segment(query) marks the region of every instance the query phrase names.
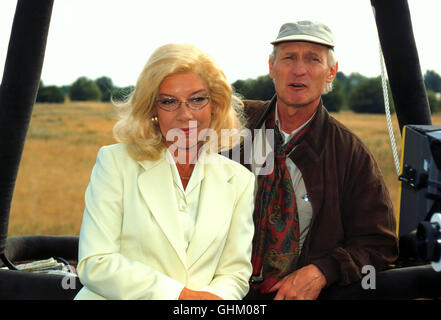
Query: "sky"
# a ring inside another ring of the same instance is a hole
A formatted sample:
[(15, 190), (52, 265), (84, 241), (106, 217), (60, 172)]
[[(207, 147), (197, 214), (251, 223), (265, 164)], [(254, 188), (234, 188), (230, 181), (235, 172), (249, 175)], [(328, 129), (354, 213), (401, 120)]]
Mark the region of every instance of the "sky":
[[(92, 79), (104, 76), (110, 77), (117, 86), (134, 85), (145, 63), (156, 48), (167, 43), (191, 43), (208, 53), (219, 63), (231, 83), (239, 79), (255, 78), (268, 73), (268, 56), (272, 48), (270, 42), (275, 39), (282, 23), (303, 20), (312, 20), (324, 22), (333, 30), (336, 46), (335, 50), (339, 63), (339, 70), (347, 74), (357, 72), (369, 77), (380, 75), (379, 40), (372, 8), (369, 0), (192, 0), (55, 0), (41, 78), (45, 85), (69, 85), (82, 75)], [(423, 75), (429, 69), (441, 74), (441, 58), (439, 51), (441, 44), (441, 0), (408, 0), (411, 14), (413, 29)], [(2, 76), (16, 4), (16, 0), (0, 0), (0, 76)]]

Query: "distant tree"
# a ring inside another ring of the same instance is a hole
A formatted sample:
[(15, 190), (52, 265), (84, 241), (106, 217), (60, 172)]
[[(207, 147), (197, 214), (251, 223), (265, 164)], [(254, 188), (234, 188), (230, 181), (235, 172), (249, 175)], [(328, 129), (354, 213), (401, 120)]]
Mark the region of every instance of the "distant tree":
[(53, 85), (49, 86), (40, 87), (37, 94), (36, 102), (47, 103), (64, 103), (65, 101), (65, 96), (63, 92), (59, 87)]
[(350, 89), (356, 87), (363, 82), (368, 79), (367, 77), (360, 74), (360, 73), (354, 72), (356, 73), (352, 73), (348, 76), (347, 77), (347, 84), (348, 88), (346, 89)]
[(344, 89), (348, 80), (347, 76), (342, 72), (340, 71), (338, 71), (336, 75), (336, 79), (340, 82), (343, 87)]
[(66, 85), (61, 86), (60, 88), (64, 94), (65, 96), (69, 96), (69, 90), (70, 86)]
[(269, 100), (274, 96), (275, 92), (273, 81), (268, 75), (263, 75), (265, 76), (260, 76), (256, 79), (252, 81), (248, 94), (250, 97), (250, 99), (261, 100)]
[(348, 75), (344, 84), (345, 96), (345, 101), (346, 105), (349, 105), (349, 97), (351, 94), (352, 90), (362, 83), (363, 82), (368, 79), (368, 78), (360, 74), (355, 72)]
[(430, 108), (431, 112), (434, 113), (441, 112), (441, 100), (439, 99), (438, 99), (437, 95), (434, 91), (430, 90), (427, 90), (427, 95)]
[(109, 77), (103, 76), (95, 80), (95, 82), (99, 88), (102, 94), (101, 101), (103, 101), (107, 102), (111, 100), (111, 96), (114, 89), (113, 81)]
[(351, 88), (349, 82), (348, 76), (346, 76), (343, 72), (339, 71), (336, 76), (335, 80), (333, 81), (337, 80), (339, 83), (341, 87), (343, 98), (342, 105), (342, 109), (347, 109), (347, 104), (349, 93)]
[(273, 81), (267, 74), (263, 76), (259, 76), (257, 79), (238, 80), (232, 84), (235, 91), (241, 95), (246, 99), (261, 100), (268, 100), (272, 98), (275, 93)]
[(238, 80), (233, 83), (232, 86), (235, 92), (243, 97), (246, 97), (250, 89), (249, 86), (251, 82), (249, 78), (248, 80)]
[(71, 85), (69, 89), (70, 99), (73, 101), (100, 101), (102, 94), (98, 86), (94, 81), (89, 79), (86, 77), (80, 77)]
[(434, 92), (441, 92), (441, 76), (434, 71), (431, 70), (427, 70), (424, 76), (424, 83), (426, 87), (427, 90), (430, 90)]
[(128, 86), (124, 87), (115, 87), (114, 86), (113, 91), (111, 96), (112, 100), (119, 101), (125, 101), (131, 94), (134, 91), (135, 87), (136, 86)]
[[(368, 78), (362, 81), (355, 87), (351, 91), (348, 102), (349, 106), (354, 112), (361, 113), (384, 113), (384, 102), (383, 91), (380, 76), (375, 78)], [(394, 110), (392, 100), (390, 97), (391, 105), (391, 112), (395, 111)]]
[(330, 92), (322, 96), (323, 103), (327, 110), (331, 112), (338, 112), (343, 107), (344, 99), (344, 90), (343, 86), (337, 78), (335, 78), (333, 82), (333, 90)]

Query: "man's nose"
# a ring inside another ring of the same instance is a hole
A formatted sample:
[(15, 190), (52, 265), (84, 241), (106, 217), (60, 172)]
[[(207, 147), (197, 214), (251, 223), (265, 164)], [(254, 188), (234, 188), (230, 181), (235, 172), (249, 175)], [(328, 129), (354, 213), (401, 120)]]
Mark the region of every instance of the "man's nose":
[(295, 74), (297, 76), (306, 74), (306, 69), (307, 71), (306, 65), (305, 63), (301, 61), (297, 61), (293, 66), (292, 70), (293, 74)]

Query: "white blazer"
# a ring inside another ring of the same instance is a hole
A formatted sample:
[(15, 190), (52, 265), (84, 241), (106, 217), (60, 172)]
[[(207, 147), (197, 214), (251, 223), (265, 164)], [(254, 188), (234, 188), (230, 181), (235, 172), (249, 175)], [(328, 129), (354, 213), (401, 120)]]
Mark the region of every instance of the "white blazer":
[(215, 153), (209, 153), (204, 169), (205, 175), (201, 184), (199, 204), (194, 234), (186, 251), (183, 242), (183, 231), (176, 216), (178, 211), (177, 204), (172, 197), (176, 197), (171, 169), (164, 152), (162, 157), (155, 161), (135, 161), (129, 156), (124, 143), (100, 148), (85, 196), (85, 209), (80, 233), (78, 274), (83, 286), (75, 299), (177, 299), (184, 286), (190, 289), (209, 291), (225, 299), (241, 299), (248, 291), (248, 281), (252, 271), (250, 260), (252, 240), (254, 229), (252, 214), (254, 206), (254, 175), (239, 164)]

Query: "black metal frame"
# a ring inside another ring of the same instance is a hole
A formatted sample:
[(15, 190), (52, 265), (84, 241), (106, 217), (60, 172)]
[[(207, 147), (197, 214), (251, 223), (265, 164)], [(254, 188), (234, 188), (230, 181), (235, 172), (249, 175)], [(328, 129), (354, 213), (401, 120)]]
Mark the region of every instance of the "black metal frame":
[(42, 259), (57, 256), (70, 260), (77, 260), (78, 237), (66, 236), (53, 237), (45, 236), (7, 237), (9, 220), (10, 207), (21, 157), (39, 85), (53, 5), (54, 0), (40, 0), (36, 1), (18, 0), (16, 9), (0, 92), (0, 151), (0, 220), (0, 259), (10, 270), (0, 270), (0, 299), (72, 299), (81, 287), (80, 283), (73, 289), (63, 289), (61, 276), (37, 274), (17, 271), (12, 261), (18, 261), (36, 259)]
[[(81, 287), (81, 283), (76, 279), (76, 286), (72, 289), (62, 288), (63, 277), (22, 272), (14, 270), (13, 261), (44, 258), (58, 256), (68, 260), (77, 261), (78, 236), (41, 236), (7, 237), (11, 201), (19, 165), (40, 79), (53, 4), (53, 0), (18, 0), (0, 93), (0, 138), (0, 181), (0, 258), (10, 270), (0, 270), (0, 299), (72, 299)], [(376, 21), (400, 128), (407, 124), (431, 124), (431, 117), (414, 39), (407, 0), (370, 0), (375, 12)], [(441, 277), (427, 265), (423, 266), (391, 269), (377, 274), (377, 290), (363, 290), (360, 281), (346, 287), (331, 287), (321, 294), (320, 299), (403, 299), (435, 297), (441, 297)]]

